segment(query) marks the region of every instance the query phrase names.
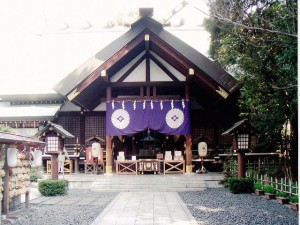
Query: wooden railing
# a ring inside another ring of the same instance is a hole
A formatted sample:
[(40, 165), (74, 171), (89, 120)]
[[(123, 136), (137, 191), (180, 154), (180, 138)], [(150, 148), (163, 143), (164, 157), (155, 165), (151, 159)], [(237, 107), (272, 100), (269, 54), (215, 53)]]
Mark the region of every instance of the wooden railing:
[(298, 182), (296, 181), (294, 182), (290, 179), (286, 177), (284, 178), (278, 178), (266, 175), (263, 175), (255, 174), (247, 172), (246, 175), (248, 177), (254, 178), (255, 182), (259, 182), (263, 185), (269, 185), (273, 186), (276, 190), (278, 192), (284, 192), (289, 194), (290, 195), (298, 195), (299, 191), (298, 188)]

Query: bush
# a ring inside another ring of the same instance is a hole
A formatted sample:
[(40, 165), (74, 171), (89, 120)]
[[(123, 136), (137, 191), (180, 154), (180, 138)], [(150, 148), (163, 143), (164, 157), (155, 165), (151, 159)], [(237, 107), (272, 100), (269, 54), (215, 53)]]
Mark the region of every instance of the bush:
[(258, 182), (254, 184), (254, 190), (263, 190), (263, 185), (259, 182)]
[(63, 195), (67, 193), (69, 182), (66, 180), (43, 180), (38, 183), (38, 189), (40, 193), (44, 196), (50, 196)]
[(276, 194), (276, 191), (274, 187), (270, 185), (267, 185), (263, 187), (264, 192), (270, 194)]
[(253, 192), (253, 188), (254, 180), (251, 178), (244, 178), (232, 177), (228, 179), (228, 186), (230, 191), (235, 194), (244, 193), (251, 193)]
[(298, 204), (298, 195), (292, 195), (289, 200), (290, 203), (293, 203)]
[(287, 198), (288, 196), (288, 194), (284, 192), (277, 192), (276, 195), (278, 197)]

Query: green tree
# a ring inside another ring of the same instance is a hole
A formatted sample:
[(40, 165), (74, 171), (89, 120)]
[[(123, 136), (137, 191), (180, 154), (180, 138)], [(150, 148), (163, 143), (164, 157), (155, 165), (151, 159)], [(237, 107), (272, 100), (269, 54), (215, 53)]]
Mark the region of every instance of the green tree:
[(12, 129), (9, 127), (5, 126), (1, 124), (0, 125), (0, 131), (12, 133)]
[(260, 142), (265, 150), (274, 150), (274, 146), (278, 141), (282, 140), (281, 133), (283, 125), (290, 121), (292, 126), (291, 145), (291, 149), (288, 144), (284, 145), (289, 154), (292, 164), (292, 172), (294, 177), (297, 177), (298, 165), (297, 166), (298, 150), (297, 131), (298, 127), (297, 110), (298, 112), (297, 101), (297, 0), (210, 0), (209, 4), (210, 10), (210, 17), (205, 23), (207, 29), (211, 35), (211, 44), (209, 52), (212, 59), (231, 72), (235, 75), (241, 84), (241, 94), (239, 102), (241, 110), (241, 116), (248, 117), (260, 132)]

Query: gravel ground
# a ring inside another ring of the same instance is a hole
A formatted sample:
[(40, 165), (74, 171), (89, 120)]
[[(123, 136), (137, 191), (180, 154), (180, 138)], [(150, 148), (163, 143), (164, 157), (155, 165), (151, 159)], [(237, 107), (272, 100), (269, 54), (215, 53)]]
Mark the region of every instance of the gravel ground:
[[(39, 197), (38, 200), (42, 202), (37, 204), (31, 203), (32, 210), (27, 211), (21, 210), (20, 212), (14, 211), (10, 215), (16, 214), (22, 216), (13, 224), (18, 225), (78, 225), (87, 225), (92, 223), (96, 218), (115, 197), (119, 193), (107, 192), (93, 192), (89, 190), (80, 190), (70, 189), (65, 197), (77, 198), (81, 200), (84, 200), (88, 198), (93, 198), (96, 200), (92, 203), (82, 204), (79, 205), (75, 203), (70, 205), (58, 204), (50, 204), (45, 202), (55, 198), (61, 198), (65, 196), (51, 197)], [(8, 221), (6, 222), (2, 222), (2, 224), (10, 224)], [(95, 206), (92, 204), (98, 202)], [(35, 207), (38, 210), (34, 210)]]
[(268, 200), (263, 198), (263, 197), (252, 194), (233, 194), (228, 191), (228, 189), (222, 188), (212, 188), (199, 192), (179, 192), (179, 194), (198, 223), (202, 225), (213, 225), (226, 224), (231, 225), (235, 224), (252, 225), (269, 225), (298, 224), (298, 213), (290, 209), (289, 206), (279, 204), (274, 200)]

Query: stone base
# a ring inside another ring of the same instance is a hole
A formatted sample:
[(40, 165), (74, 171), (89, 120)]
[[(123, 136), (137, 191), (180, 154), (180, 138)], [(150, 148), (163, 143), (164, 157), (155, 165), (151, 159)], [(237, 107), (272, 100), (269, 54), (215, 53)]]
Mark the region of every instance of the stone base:
[(186, 165), (186, 173), (192, 173), (192, 165)]
[(112, 174), (113, 173), (112, 166), (106, 166), (106, 174)]

